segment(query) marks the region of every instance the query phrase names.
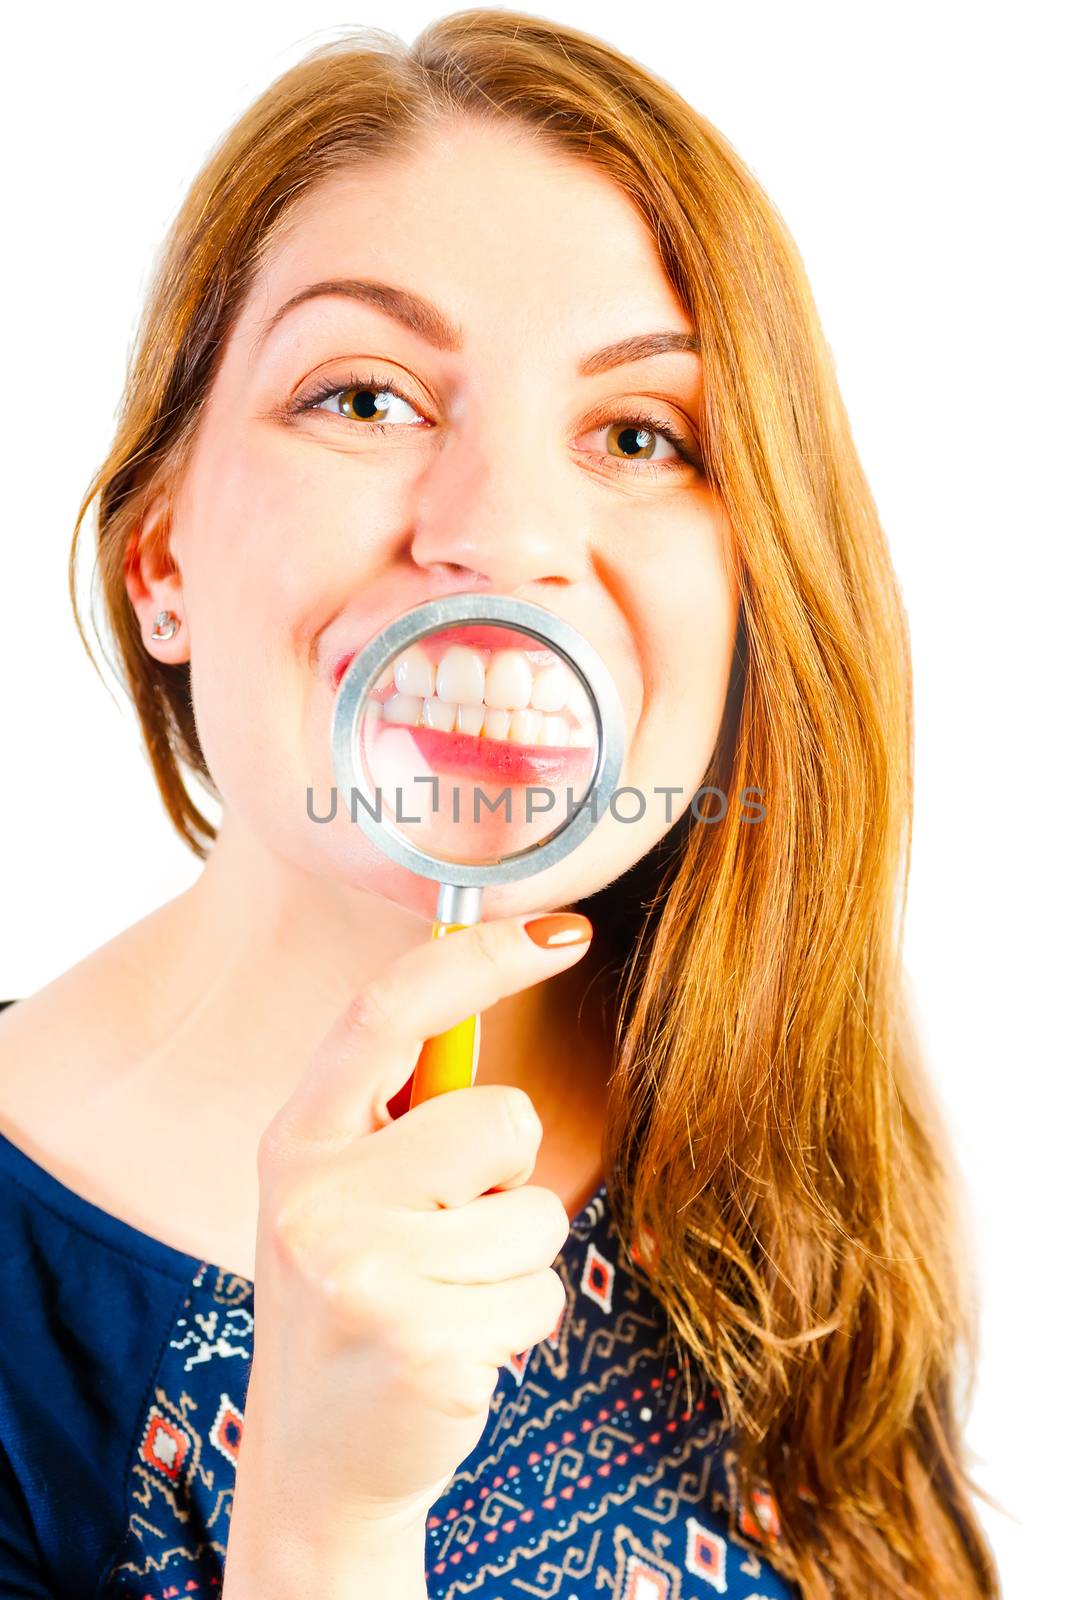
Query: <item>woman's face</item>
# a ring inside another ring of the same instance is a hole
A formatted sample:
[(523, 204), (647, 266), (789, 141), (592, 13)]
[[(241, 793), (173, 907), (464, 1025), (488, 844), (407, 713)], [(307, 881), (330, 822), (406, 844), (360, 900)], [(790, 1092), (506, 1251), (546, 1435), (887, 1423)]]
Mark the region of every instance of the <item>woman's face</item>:
[[(620, 783), (638, 789), (645, 803), (627, 794), (570, 856), (527, 881), (485, 892), (487, 916), (572, 903), (618, 877), (666, 832), (703, 780), (723, 711), (738, 608), (728, 521), (697, 462), (702, 363), (693, 349), (638, 350), (645, 335), (693, 334), (641, 217), (624, 194), (591, 166), (565, 160), (524, 133), (464, 121), (447, 125), (411, 155), (328, 178), (296, 203), (266, 259), (227, 342), (185, 471), (170, 492), (170, 569), (134, 571), (128, 581), (147, 647), (160, 661), (190, 660), (197, 731), (226, 808), (274, 854), (302, 871), (373, 892), (431, 917), (437, 888), (382, 857), (351, 822), (342, 800), (328, 825), (308, 817), (309, 786), (319, 815), (329, 812), (334, 665), (399, 613), (431, 598), (476, 589), (532, 600), (577, 627), (601, 655), (620, 692), (628, 743)], [(174, 610), (185, 624), (169, 644), (148, 637), (159, 608)]]

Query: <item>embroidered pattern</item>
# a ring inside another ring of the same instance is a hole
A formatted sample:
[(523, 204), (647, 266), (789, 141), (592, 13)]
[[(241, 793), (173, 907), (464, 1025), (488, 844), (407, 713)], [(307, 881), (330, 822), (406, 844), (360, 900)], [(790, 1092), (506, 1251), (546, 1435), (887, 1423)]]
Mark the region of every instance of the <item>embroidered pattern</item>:
[(138, 1600), (170, 1600), (179, 1595), (218, 1593), (221, 1583), (253, 1345), (253, 1287), (250, 1281), (200, 1262), (154, 1378), (153, 1395), (132, 1464), (131, 1509), (125, 1538), (113, 1565), (97, 1591), (97, 1600), (120, 1596)]
[[(770, 1567), (767, 1557), (780, 1531), (775, 1505), (765, 1489), (752, 1495), (758, 1523), (743, 1511), (730, 1537), (728, 1509), (736, 1504), (735, 1460), (714, 1390), (683, 1408), (685, 1397), (669, 1357), (665, 1316), (657, 1301), (629, 1269), (602, 1186), (579, 1216), (555, 1265), (566, 1286), (566, 1304), (552, 1335), (502, 1367), (482, 1436), (430, 1512), (426, 1536), (426, 1577), (429, 1600), (585, 1600), (690, 1600), (722, 1594), (737, 1600), (794, 1600), (798, 1590)], [(253, 1284), (201, 1262), (156, 1374), (133, 1462), (128, 1529), (95, 1600), (168, 1600), (192, 1594), (219, 1593), (253, 1346)]]

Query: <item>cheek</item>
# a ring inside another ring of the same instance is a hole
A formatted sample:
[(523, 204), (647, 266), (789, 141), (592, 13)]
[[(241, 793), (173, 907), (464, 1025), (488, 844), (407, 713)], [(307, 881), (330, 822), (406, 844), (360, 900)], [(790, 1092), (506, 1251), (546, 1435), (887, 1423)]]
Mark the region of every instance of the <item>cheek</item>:
[(721, 528), (701, 522), (693, 529), (677, 529), (669, 560), (656, 563), (657, 573), (644, 600), (649, 644), (646, 665), (647, 737), (642, 759), (650, 784), (681, 785), (691, 794), (702, 780), (717, 741), (725, 705), (736, 635), (739, 596), (728, 568)]
[(225, 801), (271, 838), (307, 826), (302, 811), (307, 783), (326, 794), (333, 777), (328, 762), (328, 717), (314, 698), (321, 692), (310, 663), (311, 642), (328, 620), (386, 568), (403, 526), (404, 485), (398, 464), (386, 473), (347, 453), (316, 448), (276, 427), (251, 423), (240, 430), (205, 429), (178, 498), (175, 552), (181, 569), (192, 644), (192, 688), (196, 722), (205, 758)]
[(686, 660), (693, 662), (693, 670), (681, 669), (691, 716), (690, 727), (703, 733), (698, 752), (701, 774), (713, 753), (724, 711), (735, 648), (739, 598), (734, 583), (723, 566), (716, 566), (705, 591), (700, 622), (688, 642)]
[(266, 631), (308, 644), (311, 634), (371, 577), (402, 531), (407, 488), (401, 464), (377, 462), (339, 449), (331, 450), (274, 424), (253, 422), (231, 433), (219, 429), (202, 441), (185, 508), (192, 534), (186, 571), (194, 582), (196, 608), (207, 613), (239, 605), (262, 643)]
[(284, 741), (290, 737), (300, 692), (298, 642), (315, 589), (305, 553), (312, 543), (306, 530), (321, 523), (324, 508), (312, 501), (313, 485), (305, 471), (294, 484), (292, 469), (249, 430), (238, 439), (217, 428), (202, 435), (176, 506), (178, 521), (176, 549), (190, 626), (192, 691), (197, 728), (207, 763), (225, 799), (243, 811), (251, 789), (270, 790), (271, 775), (285, 770)]

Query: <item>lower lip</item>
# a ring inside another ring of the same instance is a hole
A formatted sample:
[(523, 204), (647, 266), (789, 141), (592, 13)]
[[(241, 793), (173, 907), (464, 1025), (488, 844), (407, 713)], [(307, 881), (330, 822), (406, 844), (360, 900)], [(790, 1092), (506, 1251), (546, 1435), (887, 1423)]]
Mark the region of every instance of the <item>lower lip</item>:
[(462, 733), (376, 721), (373, 726), (372, 743), (394, 732), (406, 734), (426, 762), (435, 772), (471, 779), (503, 780), (518, 785), (540, 784), (555, 786), (580, 781), (587, 787), (594, 752), (592, 747), (564, 747), (524, 745)]

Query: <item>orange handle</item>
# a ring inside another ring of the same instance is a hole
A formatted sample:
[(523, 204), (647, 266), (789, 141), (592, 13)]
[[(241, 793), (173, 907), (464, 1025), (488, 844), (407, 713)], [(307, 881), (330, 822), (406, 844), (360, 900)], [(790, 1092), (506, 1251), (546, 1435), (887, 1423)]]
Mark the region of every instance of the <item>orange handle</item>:
[[(480, 1037), (480, 1015), (475, 1015), (460, 1022), (444, 1033), (426, 1040), (423, 1044), (411, 1082), (409, 1108), (435, 1095), (454, 1089), (472, 1086), (475, 1077)], [(438, 938), (467, 924), (435, 922), (432, 937)], [(519, 1352), (511, 1359), (519, 1365), (526, 1352)]]
[[(431, 1097), (454, 1089), (472, 1086), (475, 1077), (480, 1038), (480, 1015), (475, 1015), (461, 1021), (445, 1032), (424, 1041), (413, 1076), (409, 1105), (414, 1106)], [(434, 922), (432, 936), (436, 939), (467, 924)]]

